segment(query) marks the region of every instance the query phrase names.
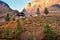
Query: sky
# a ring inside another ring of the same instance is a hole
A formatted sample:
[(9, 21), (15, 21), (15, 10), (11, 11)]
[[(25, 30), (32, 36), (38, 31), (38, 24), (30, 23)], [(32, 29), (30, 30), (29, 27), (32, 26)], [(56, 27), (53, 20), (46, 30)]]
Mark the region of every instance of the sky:
[(25, 6), (30, 2), (32, 1), (30, 0), (1, 0), (3, 1), (9, 5), (10, 7), (11, 8), (15, 10), (22, 11)]

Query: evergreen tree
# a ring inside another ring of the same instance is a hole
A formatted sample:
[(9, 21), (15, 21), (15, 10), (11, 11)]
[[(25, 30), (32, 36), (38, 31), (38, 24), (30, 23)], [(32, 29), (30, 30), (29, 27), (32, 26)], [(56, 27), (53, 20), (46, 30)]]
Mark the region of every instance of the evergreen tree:
[(40, 13), (39, 8), (37, 8), (37, 13), (35, 14), (39, 15)]
[(31, 5), (31, 3), (27, 3), (29, 4), (30, 7)]
[(21, 34), (22, 31), (21, 26), (19, 20), (17, 22), (17, 26), (15, 30), (15, 36)]
[(45, 28), (45, 32), (48, 33), (52, 32), (51, 31), (51, 29), (50, 29), (48, 24), (46, 23), (44, 27)]
[(51, 29), (47, 23), (46, 23), (44, 27), (44, 32), (46, 33), (48, 37), (52, 37), (53, 35), (52, 29)]
[(9, 14), (7, 14), (5, 18), (5, 21), (10, 21)]
[(7, 38), (9, 38), (9, 29), (7, 28), (4, 33), (4, 37)]
[(49, 13), (47, 9), (48, 8), (45, 8), (44, 13), (47, 15)]

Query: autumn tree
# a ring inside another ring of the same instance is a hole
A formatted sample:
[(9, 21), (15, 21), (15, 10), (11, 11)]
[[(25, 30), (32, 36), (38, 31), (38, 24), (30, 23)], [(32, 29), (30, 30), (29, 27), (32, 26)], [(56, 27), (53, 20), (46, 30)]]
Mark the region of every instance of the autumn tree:
[(46, 15), (50, 12), (46, 9), (48, 8), (45, 8), (44, 12)]
[(7, 14), (5, 18), (5, 21), (10, 21), (9, 14)]

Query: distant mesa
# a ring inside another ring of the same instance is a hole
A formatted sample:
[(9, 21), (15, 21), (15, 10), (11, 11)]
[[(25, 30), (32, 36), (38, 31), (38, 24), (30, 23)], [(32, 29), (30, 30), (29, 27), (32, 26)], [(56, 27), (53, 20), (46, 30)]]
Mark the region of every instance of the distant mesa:
[(55, 4), (53, 5), (48, 8), (50, 14), (53, 15), (60, 15), (60, 4)]
[(50, 7), (60, 8), (60, 4), (55, 4)]
[(7, 3), (4, 2), (0, 0), (0, 14), (3, 13), (5, 13), (12, 10)]
[(50, 11), (60, 12), (60, 4), (55, 4), (51, 6), (47, 9)]
[(0, 7), (2, 5), (7, 7), (10, 8), (8, 4), (0, 0)]

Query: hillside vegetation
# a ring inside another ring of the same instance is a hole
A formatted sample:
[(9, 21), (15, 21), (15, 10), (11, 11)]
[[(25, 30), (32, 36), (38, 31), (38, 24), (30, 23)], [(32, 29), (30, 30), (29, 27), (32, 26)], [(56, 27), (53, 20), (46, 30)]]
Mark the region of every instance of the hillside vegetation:
[[(28, 40), (30, 37), (30, 39), (34, 37), (35, 34), (37, 40), (39, 40), (43, 38), (45, 36), (44, 31), (44, 26), (47, 22), (49, 25), (49, 26), (56, 35), (60, 35), (60, 16), (54, 15), (40, 15), (35, 17), (33, 16), (28, 17), (30, 18), (22, 19), (24, 18), (20, 19), (20, 23), (22, 28), (22, 34), (20, 35), (21, 37), (21, 39)], [(10, 37), (14, 37), (14, 35), (13, 35), (15, 28), (16, 30), (17, 25), (17, 21), (10, 21), (10, 22), (2, 24), (1, 26), (0, 24), (0, 28), (2, 31), (1, 35), (0, 33), (1, 37), (4, 37), (2, 36), (5, 31), (3, 31), (7, 28), (8, 28), (10, 33)], [(33, 36), (32, 37), (32, 35), (33, 35)]]

